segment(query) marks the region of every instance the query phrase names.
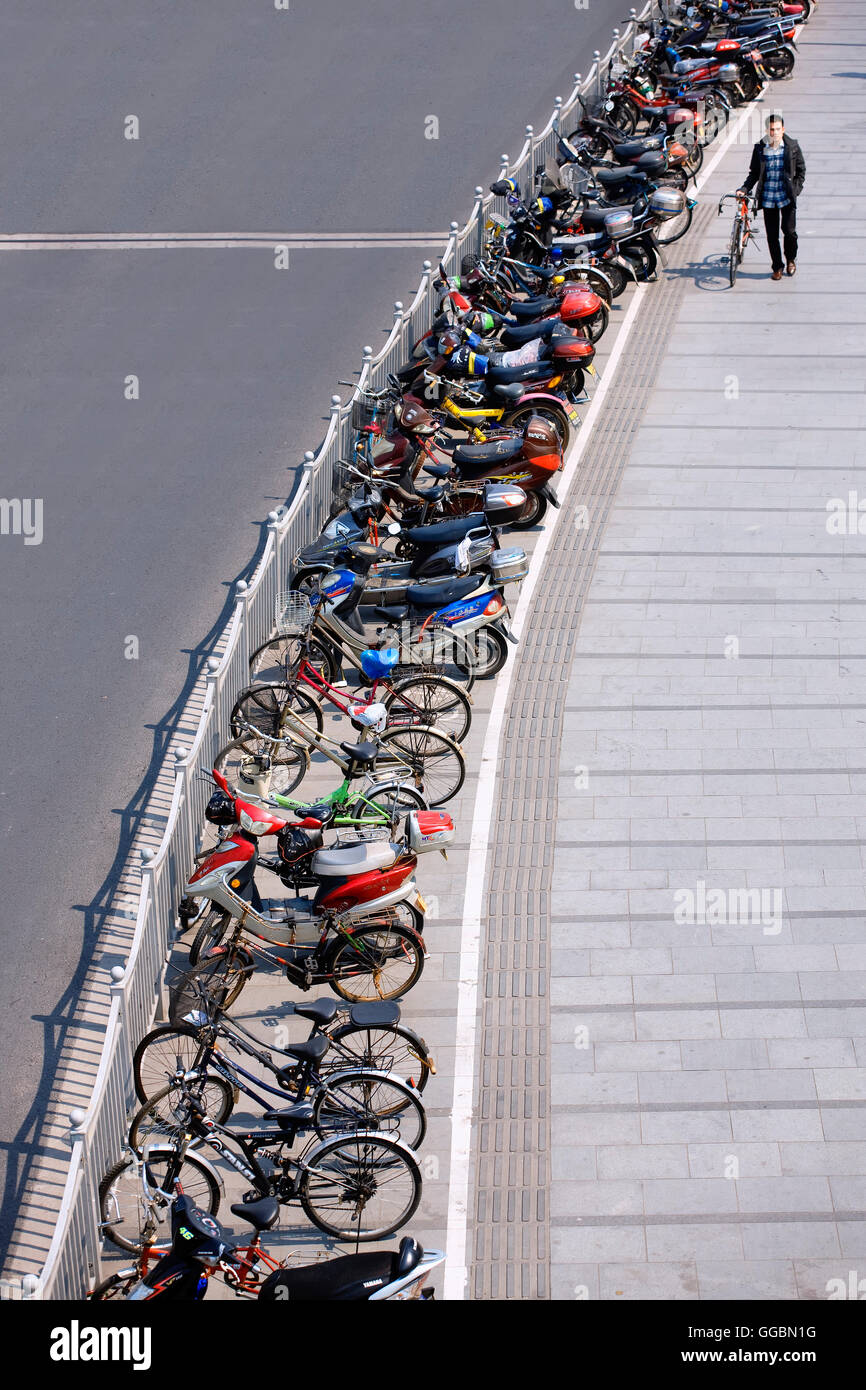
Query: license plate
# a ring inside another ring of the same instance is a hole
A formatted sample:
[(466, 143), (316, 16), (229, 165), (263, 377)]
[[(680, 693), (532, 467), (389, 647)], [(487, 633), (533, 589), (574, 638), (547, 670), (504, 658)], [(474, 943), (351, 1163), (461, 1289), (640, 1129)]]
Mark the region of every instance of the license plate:
[(577, 424), (579, 423), (579, 415), (576, 409), (570, 406), (567, 411), (568, 416), (572, 423)]
[(428, 906), (425, 900), (420, 894), (416, 894), (415, 905), (423, 914), (426, 914), (428, 910)]
[(596, 375), (596, 370), (593, 363), (588, 363), (587, 369), (590, 374), (594, 376)]

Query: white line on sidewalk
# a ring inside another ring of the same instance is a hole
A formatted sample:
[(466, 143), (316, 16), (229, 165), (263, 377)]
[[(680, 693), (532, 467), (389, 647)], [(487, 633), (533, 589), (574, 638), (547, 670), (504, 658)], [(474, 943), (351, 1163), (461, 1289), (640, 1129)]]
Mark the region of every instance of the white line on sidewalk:
[[(499, 678), (484, 739), (475, 801), (466, 876), (458, 978), (458, 1001), (449, 1180), (444, 1299), (455, 1301), (465, 1298), (468, 1275), (467, 1247), (478, 1000), (484, 891), (501, 738), (516, 662), (510, 661)], [(648, 285), (638, 284), (582, 427), (568, 457), (562, 476), (561, 500), (565, 500), (613, 379)], [(523, 583), (514, 621), (515, 636), (520, 637), (548, 548), (562, 512), (557, 510), (545, 526), (533, 554), (529, 574)], [(718, 150), (694, 185), (699, 192), (735, 139), (752, 108), (748, 106), (727, 132)]]

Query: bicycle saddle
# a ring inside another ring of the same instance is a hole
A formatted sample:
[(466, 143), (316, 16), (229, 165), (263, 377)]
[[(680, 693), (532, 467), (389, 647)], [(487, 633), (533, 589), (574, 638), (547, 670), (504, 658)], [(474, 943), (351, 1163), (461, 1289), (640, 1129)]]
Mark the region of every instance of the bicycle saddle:
[(300, 1101), (282, 1110), (266, 1111), (263, 1117), (265, 1120), (276, 1121), (280, 1128), (287, 1129), (296, 1124), (308, 1124), (313, 1118), (313, 1105), (307, 1101)]
[(292, 808), (292, 813), (299, 819), (313, 818), (318, 821), (322, 827), (330, 824), (336, 814), (335, 807), (328, 803), (315, 803), (305, 806), (299, 806)]
[(299, 1062), (317, 1062), (325, 1055), (330, 1045), (329, 1039), (321, 1035), (316, 1035), (305, 1041), (287, 1046), (281, 1050), (286, 1055), (294, 1058)]
[(379, 749), (377, 744), (370, 742), (361, 742), (354, 744), (342, 742), (339, 747), (352, 761), (364, 765), (372, 765), (375, 761), (379, 754)]
[(523, 388), (517, 383), (498, 383), (493, 385), (492, 390), (494, 394), (507, 402), (514, 403), (520, 400), (525, 393)]
[(231, 1205), (230, 1210), (235, 1216), (253, 1226), (255, 1230), (261, 1232), (271, 1229), (279, 1219), (280, 1205), (275, 1197), (264, 1197), (248, 1203), (241, 1202)]
[(294, 1004), (294, 1014), (305, 1018), (320, 1026), (330, 1023), (335, 1017), (339, 1010), (339, 1006), (335, 999), (324, 998), (306, 1003)]

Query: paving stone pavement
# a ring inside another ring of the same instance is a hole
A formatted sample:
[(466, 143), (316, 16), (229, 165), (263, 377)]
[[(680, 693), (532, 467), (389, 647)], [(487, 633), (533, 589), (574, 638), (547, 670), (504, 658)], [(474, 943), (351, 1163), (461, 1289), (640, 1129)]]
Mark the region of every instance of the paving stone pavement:
[[(844, 30), (866, 12), (857, 4), (822, 4), (801, 36), (795, 78), (773, 86), (758, 110), (782, 109), (788, 130), (802, 143), (809, 171), (798, 211), (801, 247), (796, 278), (771, 283), (762, 236), (731, 291), (721, 262), (731, 218), (708, 218), (659, 296), (681, 293), (666, 325), (664, 351), (607, 520), (582, 613), (563, 706), (552, 891), (543, 930), (550, 949), (550, 1297), (821, 1299), (827, 1283), (866, 1261), (866, 953), (863, 949), (866, 678), (862, 580), (866, 547), (857, 533), (829, 535), (827, 503), (864, 485), (864, 317), (862, 148), (846, 143), (844, 198), (828, 226), (829, 201), (843, 179), (836, 126), (864, 109)], [(745, 177), (753, 125), (709, 177), (700, 202), (707, 210)]]
[[(801, 38), (795, 79), (774, 86), (705, 186), (690, 234), (666, 253), (667, 271), (647, 292), (550, 546), (521, 647), (501, 748), (486, 890), (467, 1297), (474, 1299), (812, 1299), (826, 1297), (826, 1282), (866, 1268), (866, 967), (863, 827), (866, 823), (866, 619), (861, 612), (866, 546), (860, 536), (828, 533), (826, 504), (863, 484), (865, 254), (862, 142), (845, 128), (864, 109), (844, 30), (864, 17), (866, 0), (823, 0)], [(425, 933), (430, 954), (422, 980), (403, 1003), (404, 1018), (432, 1044), (439, 1070), (425, 1092), (429, 1121), (422, 1202), (410, 1229), (426, 1246), (445, 1248), (461, 917), (480, 756), (494, 685), (476, 684), (465, 788), (449, 807), (459, 831), (447, 865), (432, 855), (419, 864), (419, 885), (432, 907)], [(756, 120), (781, 107), (810, 167), (799, 214), (801, 250), (797, 277), (770, 283), (762, 245), (749, 254), (733, 291), (722, 263), (731, 219), (715, 217), (717, 199), (745, 176)], [(243, 1016), (268, 1040), (279, 1025), (301, 1038), (284, 979), (260, 969), (243, 995)], [(268, 1246), (310, 1258), (337, 1251), (289, 1210)], [(603, 373), (631, 300), (618, 300), (596, 361)], [(314, 763), (311, 793), (334, 782)]]

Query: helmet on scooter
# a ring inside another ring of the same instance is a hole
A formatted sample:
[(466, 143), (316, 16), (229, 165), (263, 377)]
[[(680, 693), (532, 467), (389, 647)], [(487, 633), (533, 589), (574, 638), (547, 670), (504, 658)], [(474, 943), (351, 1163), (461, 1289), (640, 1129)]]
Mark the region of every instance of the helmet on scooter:
[(449, 330), (440, 335), (438, 344), (440, 354), (445, 357), (450, 357), (457, 348), (461, 345), (462, 339), (460, 333), (454, 330)]
[(360, 657), (361, 668), (365, 676), (371, 681), (388, 677), (399, 660), (399, 651), (395, 648), (387, 648), (382, 650), (368, 649), (361, 652)]
[(232, 825), (236, 820), (235, 805), (234, 798), (220, 789), (214, 792), (207, 804), (205, 811), (205, 819), (212, 824), (221, 826)]
[(394, 419), (399, 428), (403, 431), (421, 437), (430, 437), (436, 434), (438, 427), (432, 415), (418, 403), (413, 401), (400, 401), (394, 407)]

